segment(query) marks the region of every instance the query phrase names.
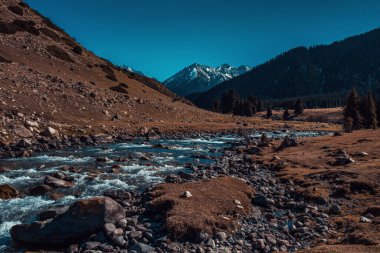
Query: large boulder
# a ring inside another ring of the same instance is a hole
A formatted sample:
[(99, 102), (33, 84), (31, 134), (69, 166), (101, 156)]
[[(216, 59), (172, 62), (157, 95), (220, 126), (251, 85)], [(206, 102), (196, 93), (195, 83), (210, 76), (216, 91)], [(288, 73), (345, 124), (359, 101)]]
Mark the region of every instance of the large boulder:
[(20, 224), (12, 227), (10, 233), (14, 241), (25, 244), (46, 245), (68, 245), (79, 241), (102, 230), (105, 223), (115, 223), (125, 217), (125, 211), (117, 202), (107, 197), (95, 197), (93, 198), (80, 200), (76, 202), (65, 212), (56, 216), (55, 218), (42, 221), (37, 221), (30, 224)]
[(3, 184), (5, 185), (0, 185), (0, 199), (7, 199), (16, 198), (20, 196), (19, 191), (14, 187), (8, 184)]

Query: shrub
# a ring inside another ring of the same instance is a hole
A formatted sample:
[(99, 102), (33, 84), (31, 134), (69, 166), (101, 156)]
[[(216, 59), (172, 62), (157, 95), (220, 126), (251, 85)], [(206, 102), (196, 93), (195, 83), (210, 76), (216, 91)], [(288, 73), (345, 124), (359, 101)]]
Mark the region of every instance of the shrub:
[(71, 56), (62, 49), (54, 45), (49, 45), (51, 46), (47, 46), (46, 50), (47, 50), (49, 54), (53, 56), (62, 60), (74, 63), (74, 60), (70, 57)]
[(79, 46), (75, 46), (72, 50), (73, 52), (79, 55), (81, 55), (83, 51), (83, 49)]
[(107, 78), (113, 81), (117, 81), (117, 79), (113, 70), (114, 69), (111, 69), (108, 65), (102, 64), (104, 65), (100, 65), (100, 67), (105, 74), (106, 74), (106, 78)]
[(128, 94), (128, 91), (124, 88), (120, 86), (114, 86), (110, 88), (110, 90), (121, 93)]
[(58, 41), (56, 42), (60, 41), (60, 36), (58, 34), (51, 30), (47, 28), (41, 28), (39, 31), (45, 35), (49, 37), (55, 41)]
[(25, 8), (25, 7), (29, 7), (29, 5), (27, 3), (23, 2), (19, 2), (19, 5)]
[(23, 16), (23, 9), (21, 7), (17, 6), (8, 6), (8, 9), (14, 13), (18, 15)]
[(62, 36), (61, 39), (64, 43), (70, 47), (74, 48), (74, 47), (78, 46), (76, 42), (69, 38)]

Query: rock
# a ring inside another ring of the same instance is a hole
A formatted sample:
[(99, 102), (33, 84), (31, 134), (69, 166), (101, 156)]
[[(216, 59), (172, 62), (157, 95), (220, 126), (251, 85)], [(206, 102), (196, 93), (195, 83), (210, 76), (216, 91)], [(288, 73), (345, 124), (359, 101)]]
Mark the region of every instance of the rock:
[(206, 242), (206, 245), (214, 249), (216, 246), (215, 241), (214, 240), (210, 238), (210, 240), (209, 238)]
[(227, 236), (225, 232), (219, 232), (215, 234), (215, 238), (219, 240), (220, 241), (225, 241), (227, 238)]
[(192, 197), (192, 196), (191, 192), (187, 191), (183, 192), (185, 193), (182, 193), (181, 197), (184, 198), (188, 198)]
[(372, 221), (372, 220), (363, 216), (360, 217), (360, 222), (365, 223), (371, 223)]
[(107, 157), (97, 157), (96, 160), (96, 162), (101, 163), (110, 161), (111, 160)]
[(259, 141), (258, 144), (259, 147), (269, 147), (270, 145), (270, 140), (264, 132), (261, 136)]
[(58, 131), (55, 129), (51, 127), (47, 127), (41, 134), (42, 136), (51, 137), (55, 137), (59, 135)]
[(296, 139), (291, 138), (287, 136), (286, 136), (280, 145), (277, 149), (277, 150), (281, 150), (285, 148), (298, 146), (299, 145)]
[(101, 243), (100, 242), (92, 241), (88, 241), (90, 242), (86, 242), (84, 245), (84, 248), (87, 250), (94, 250), (100, 247)]
[(130, 239), (134, 239), (138, 240), (142, 238), (143, 237), (143, 233), (140, 231), (130, 231), (128, 235), (128, 236)]
[(354, 163), (355, 161), (355, 160), (351, 158), (345, 150), (339, 149), (332, 155), (336, 157), (336, 160), (331, 164), (334, 166), (342, 166), (350, 163)]
[(35, 196), (42, 195), (46, 194), (46, 193), (51, 191), (53, 189), (52, 187), (45, 184), (41, 184), (41, 185), (36, 186), (32, 188), (29, 190), (29, 194)]
[(337, 157), (335, 161), (332, 165), (335, 166), (342, 166), (348, 164), (353, 163), (356, 161), (350, 157)]
[(104, 224), (104, 225), (103, 229), (106, 235), (110, 235), (116, 230), (116, 226), (112, 223), (108, 223)]
[(20, 224), (12, 227), (10, 233), (14, 241), (26, 244), (53, 245), (68, 245), (96, 233), (100, 231), (106, 223), (115, 223), (119, 220), (125, 218), (125, 211), (117, 202), (107, 197), (96, 197), (94, 198), (84, 199), (76, 202), (64, 213), (50, 220), (33, 222), (32, 224)]
[(260, 156), (264, 154), (264, 150), (258, 147), (252, 146), (254, 147), (250, 147), (247, 151), (246, 149), (246, 152), (251, 155), (256, 155)]
[(116, 227), (119, 228), (125, 229), (128, 225), (128, 221), (126, 219), (122, 219), (118, 221), (117, 220)]
[(137, 243), (133, 245), (132, 245), (129, 250), (130, 251), (134, 251), (138, 253), (153, 253), (155, 252), (155, 248), (152, 247), (146, 244), (142, 243)]
[(337, 204), (333, 204), (329, 209), (330, 213), (338, 215), (336, 214), (340, 214), (341, 210), (340, 206)]
[(33, 136), (33, 133), (27, 128), (23, 126), (15, 126), (14, 128), (15, 134), (19, 136), (20, 137), (24, 138), (28, 138)]
[(41, 221), (54, 218), (59, 215), (65, 213), (69, 208), (69, 206), (67, 205), (62, 205), (60, 206), (55, 206), (48, 209), (44, 211), (38, 215), (38, 219)]
[(44, 182), (44, 184), (50, 186), (54, 188), (66, 188), (71, 187), (75, 184), (72, 182), (70, 182), (60, 179), (50, 176), (46, 176)]
[(28, 127), (38, 128), (39, 126), (37, 122), (35, 121), (31, 121), (27, 120), (25, 123), (25, 126)]
[(253, 205), (254, 205), (266, 208), (267, 207), (269, 206), (270, 202), (264, 195), (259, 195), (255, 197), (252, 200)]
[(24, 138), (20, 140), (16, 145), (17, 147), (24, 148), (28, 148), (32, 146), (32, 143), (27, 139)]
[(10, 199), (20, 197), (20, 193), (19, 192), (14, 186), (7, 184), (2, 184), (4, 185), (0, 185), (0, 199)]

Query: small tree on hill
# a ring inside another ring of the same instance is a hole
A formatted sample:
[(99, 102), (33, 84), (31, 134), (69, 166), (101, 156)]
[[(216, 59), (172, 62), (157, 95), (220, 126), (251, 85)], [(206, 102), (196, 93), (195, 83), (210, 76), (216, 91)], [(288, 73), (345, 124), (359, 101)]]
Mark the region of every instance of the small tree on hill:
[(373, 97), (371, 92), (369, 92), (366, 99), (366, 108), (367, 112), (365, 116), (366, 127), (369, 128), (376, 129), (377, 125), (377, 119), (376, 106), (376, 102)]
[(256, 107), (257, 110), (255, 111), (260, 112), (264, 109), (263, 108), (261, 99), (258, 99), (257, 104), (257, 109)]
[(289, 109), (285, 109), (285, 110), (283, 114), (283, 120), (285, 121), (289, 119), (290, 114), (288, 110)]
[(351, 118), (353, 122), (352, 123), (352, 129), (354, 130), (361, 129), (362, 127), (362, 118), (359, 112), (359, 99), (357, 93), (355, 89), (353, 89), (349, 94), (347, 100), (346, 106), (344, 110), (344, 119)]
[(304, 105), (302, 100), (301, 99), (297, 99), (296, 103), (295, 101), (294, 110), (294, 114), (299, 115), (303, 114), (304, 109)]
[(267, 112), (266, 116), (268, 119), (272, 117), (272, 108), (270, 104), (267, 108)]
[(216, 112), (220, 112), (220, 100), (215, 100), (213, 103), (213, 111)]

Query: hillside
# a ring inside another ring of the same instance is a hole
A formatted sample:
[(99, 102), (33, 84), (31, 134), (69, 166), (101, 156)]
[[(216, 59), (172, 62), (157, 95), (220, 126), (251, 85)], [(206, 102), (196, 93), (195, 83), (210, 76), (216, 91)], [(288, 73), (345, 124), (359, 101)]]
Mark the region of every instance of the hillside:
[(354, 86), (361, 92), (378, 89), (380, 86), (380, 28), (366, 33), (348, 38), (341, 41), (326, 45), (315, 46), (310, 48), (300, 47), (292, 49), (265, 63), (254, 68), (250, 72), (223, 83), (211, 89), (199, 96), (194, 102), (198, 105), (205, 108), (210, 108), (213, 101), (219, 99), (221, 95), (230, 89), (235, 89), (242, 98), (251, 95), (259, 96), (263, 99), (280, 99), (304, 96), (324, 97), (329, 94), (344, 94)]
[(163, 122), (180, 124), (187, 120), (201, 121), (206, 117), (210, 117), (215, 114), (202, 111), (171, 92), (165, 86), (154, 79), (121, 69), (106, 60), (99, 58), (82, 46), (61, 29), (35, 11), (29, 8), (27, 4), (13, 0), (6, 0), (0, 2), (0, 116), (3, 120), (1, 126), (1, 140), (5, 141), (17, 135), (27, 136), (31, 133), (22, 134), (15, 128), (15, 124), (24, 124), (27, 120), (38, 122), (41, 131), (47, 124), (66, 131), (79, 133), (102, 132), (111, 132), (117, 129), (137, 131), (138, 126), (152, 122)]
[(252, 68), (245, 66), (241, 66), (236, 68), (231, 66), (227, 64), (223, 64), (215, 68), (210, 66), (202, 65), (195, 63), (185, 68), (163, 82), (170, 90), (179, 95), (183, 96), (187, 96), (191, 94), (202, 92), (210, 89), (223, 82), (245, 73)]

